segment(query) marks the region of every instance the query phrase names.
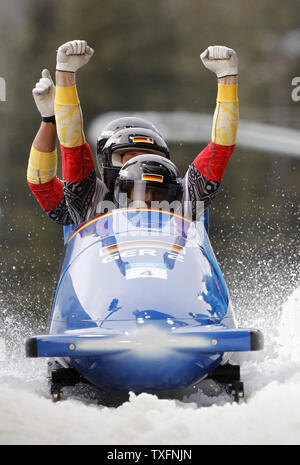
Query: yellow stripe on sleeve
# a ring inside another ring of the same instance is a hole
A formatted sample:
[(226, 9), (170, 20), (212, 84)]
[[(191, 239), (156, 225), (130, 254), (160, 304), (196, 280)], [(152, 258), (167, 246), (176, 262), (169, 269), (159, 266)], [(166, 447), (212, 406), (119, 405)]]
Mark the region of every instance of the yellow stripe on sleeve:
[(239, 119), (238, 89), (237, 84), (232, 85), (218, 84), (217, 104), (214, 115), (212, 131), (211, 140), (217, 144), (227, 146), (235, 145)]
[(32, 145), (30, 153), (27, 171), (27, 179), (29, 183), (36, 184), (45, 183), (50, 181), (56, 176), (57, 168), (57, 152), (56, 148), (53, 152), (40, 152)]
[(236, 84), (218, 84), (218, 89), (217, 102), (238, 102), (238, 85)]
[(82, 145), (85, 143), (85, 136), (83, 130), (83, 125), (81, 109), (76, 87), (76, 85), (68, 87), (56, 87), (55, 108), (55, 112), (57, 132), (60, 143), (65, 147), (74, 147)]
[(79, 105), (79, 99), (77, 91), (76, 85), (72, 85), (74, 86), (64, 87), (56, 86), (55, 103), (59, 104), (60, 105)]

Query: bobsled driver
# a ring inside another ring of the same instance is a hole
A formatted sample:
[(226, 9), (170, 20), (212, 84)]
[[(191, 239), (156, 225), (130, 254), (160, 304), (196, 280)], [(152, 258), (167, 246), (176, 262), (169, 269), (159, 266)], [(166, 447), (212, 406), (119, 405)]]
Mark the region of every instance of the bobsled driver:
[[(218, 191), (226, 166), (235, 146), (238, 121), (238, 108), (237, 85), (238, 63), (236, 52), (224, 46), (210, 46), (200, 55), (204, 66), (215, 73), (218, 79), (217, 103), (213, 121), (211, 139), (208, 145), (198, 154), (182, 180), (175, 165), (171, 162), (168, 146), (159, 132), (150, 122), (140, 118), (121, 118), (113, 121), (104, 128), (97, 141), (97, 161), (101, 178), (97, 178), (91, 151), (84, 134), (81, 109), (77, 91), (75, 77), (78, 70), (89, 63), (95, 51), (82, 40), (75, 40), (66, 43), (59, 47), (57, 53), (56, 88), (48, 70), (43, 70), (41, 78), (33, 90), (33, 97), (42, 118), (42, 122), (31, 147), (27, 175), (28, 184), (43, 209), (53, 221), (63, 225), (79, 224), (102, 213), (102, 205), (104, 201), (111, 200), (118, 206), (124, 206), (121, 200), (121, 195), (129, 200), (145, 201), (148, 207), (152, 201), (187, 201), (191, 206), (191, 216), (196, 218), (199, 201), (206, 209)], [(58, 135), (62, 159), (62, 181), (57, 176), (57, 160), (56, 141)]]

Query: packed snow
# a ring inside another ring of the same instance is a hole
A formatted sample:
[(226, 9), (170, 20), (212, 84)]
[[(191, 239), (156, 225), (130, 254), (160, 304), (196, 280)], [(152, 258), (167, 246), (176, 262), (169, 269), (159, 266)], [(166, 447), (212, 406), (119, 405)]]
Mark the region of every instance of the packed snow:
[[(131, 445), (258, 444), (300, 444), (300, 404), (299, 400), (300, 384), (300, 286), (296, 288), (275, 313), (274, 319), (264, 313), (262, 308), (269, 312), (263, 302), (254, 326), (262, 330), (265, 336), (265, 349), (261, 352), (255, 352), (234, 356), (241, 365), (242, 378), (245, 384), (246, 400), (240, 404), (235, 404), (227, 394), (222, 393), (215, 397), (209, 397), (201, 390), (181, 401), (159, 399), (153, 395), (145, 394), (137, 395), (131, 394), (129, 401), (117, 408), (102, 407), (77, 394), (57, 403), (51, 402), (46, 377), (46, 361), (42, 359), (26, 359), (24, 355), (24, 339), (15, 333), (10, 348), (1, 339), (0, 348), (0, 444), (74, 444)], [(246, 322), (254, 323), (256, 318), (252, 315)], [(12, 318), (7, 324), (8, 328), (15, 323)]]

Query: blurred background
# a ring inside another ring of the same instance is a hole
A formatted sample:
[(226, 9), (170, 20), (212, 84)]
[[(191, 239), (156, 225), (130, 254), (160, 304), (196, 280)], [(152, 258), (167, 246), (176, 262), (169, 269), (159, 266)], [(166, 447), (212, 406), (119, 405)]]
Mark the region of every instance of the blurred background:
[[(45, 326), (56, 274), (63, 249), (63, 233), (61, 227), (51, 222), (43, 212), (30, 192), (26, 180), (27, 162), (32, 141), (40, 123), (40, 116), (35, 106), (31, 92), (43, 68), (49, 68), (54, 78), (57, 47), (68, 40), (84, 39), (96, 50), (91, 63), (79, 72), (77, 82), (83, 112), (86, 136), (96, 117), (109, 112), (186, 112), (213, 116), (217, 88), (215, 76), (203, 67), (198, 55), (210, 45), (226, 45), (237, 50), (239, 58), (239, 96), (241, 121), (259, 123), (296, 130), (292, 134), (296, 137), (300, 124), (300, 103), (292, 99), (292, 79), (300, 74), (300, 3), (296, 0), (253, 0), (247, 3), (236, 0), (155, 0), (151, 2), (132, 0), (42, 0), (0, 0), (0, 75), (6, 81), (6, 101), (0, 102), (1, 134), (0, 163), (0, 322), (3, 329), (14, 312), (29, 320), (32, 331)], [(210, 236), (236, 306), (253, 309), (258, 299), (265, 299), (265, 307), (276, 314), (279, 305), (294, 288), (299, 279), (299, 204), (300, 152), (287, 150), (257, 149), (238, 143), (228, 166), (222, 187), (210, 210), (211, 221)], [(177, 140), (169, 143), (173, 159), (183, 174), (196, 155), (210, 140), (190, 143), (181, 139), (179, 129)], [(241, 302), (241, 288), (248, 297)], [(94, 151), (96, 140), (88, 140)], [(287, 147), (290, 136), (286, 135)]]

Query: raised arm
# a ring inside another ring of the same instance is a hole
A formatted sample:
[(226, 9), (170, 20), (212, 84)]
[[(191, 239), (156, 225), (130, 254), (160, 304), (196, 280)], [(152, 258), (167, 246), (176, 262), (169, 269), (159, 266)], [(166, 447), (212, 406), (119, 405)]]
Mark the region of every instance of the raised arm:
[(56, 147), (57, 137), (54, 110), (55, 88), (49, 70), (42, 70), (42, 76), (33, 90), (33, 94), (34, 100), (42, 118), (42, 122), (31, 147), (27, 171), (27, 179), (29, 187), (43, 209), (51, 219), (58, 223), (64, 224), (68, 224), (70, 221), (64, 200), (63, 186), (61, 181), (56, 177), (57, 167), (57, 151)]
[(93, 50), (83, 41), (75, 40), (62, 45), (58, 50), (57, 55), (56, 89), (55, 106), (55, 113), (58, 136), (60, 143), (62, 158), (62, 169), (64, 194), (68, 209), (74, 223), (78, 224), (85, 221), (89, 209), (95, 192), (96, 184), (96, 177), (93, 159), (90, 148), (85, 139), (81, 109), (76, 86), (76, 77), (75, 73), (83, 66), (88, 63), (93, 54)]
[(238, 84), (238, 61), (236, 52), (234, 50), (224, 46), (212, 46), (205, 50), (200, 56), (202, 61), (206, 68), (215, 73), (218, 79), (218, 85), (217, 100), (214, 115), (210, 142), (198, 155), (189, 169), (187, 176), (188, 197), (193, 203), (193, 210), (196, 210), (196, 201), (203, 201), (206, 208), (215, 196), (222, 181), (227, 164), (235, 146), (239, 119), (238, 96), (237, 90)]
[[(203, 63), (208, 69), (216, 74), (218, 79), (218, 88), (217, 103), (214, 116), (211, 138), (211, 141), (217, 144), (229, 147), (233, 150), (235, 144), (239, 118), (237, 87), (238, 73), (238, 61), (236, 52), (234, 50), (224, 46), (214, 46), (209, 48), (200, 55)], [(223, 177), (224, 171), (221, 176)]]

